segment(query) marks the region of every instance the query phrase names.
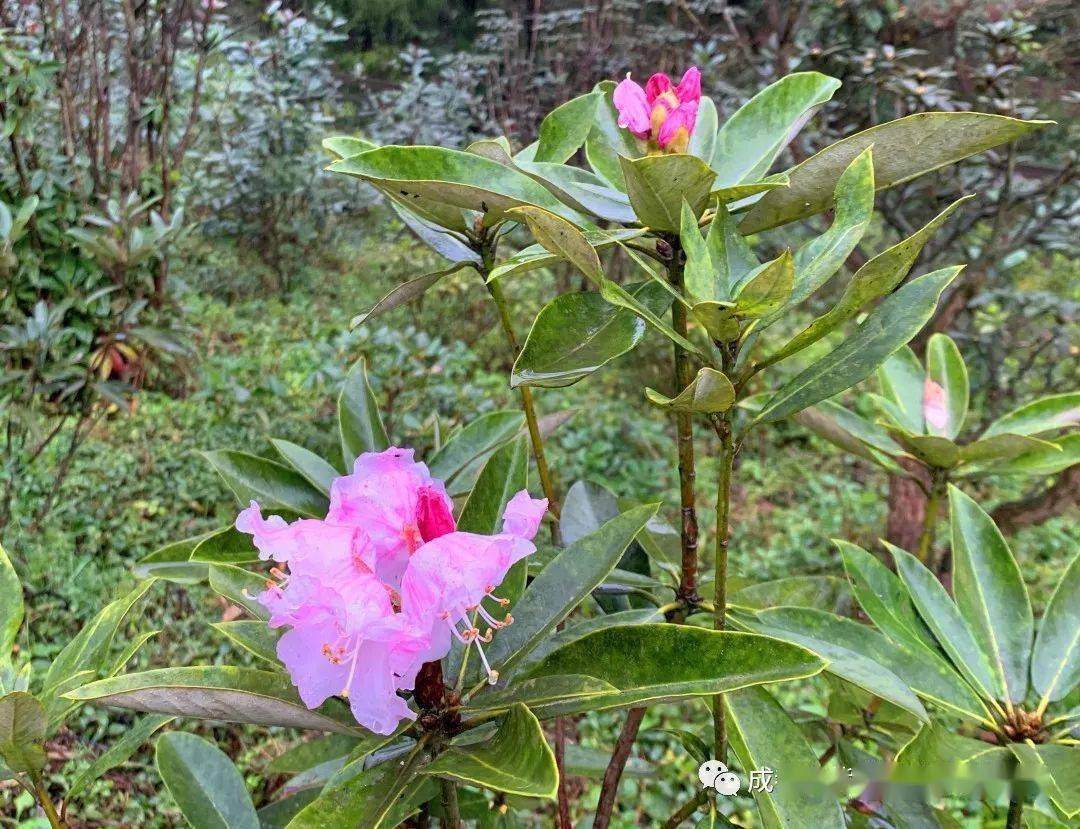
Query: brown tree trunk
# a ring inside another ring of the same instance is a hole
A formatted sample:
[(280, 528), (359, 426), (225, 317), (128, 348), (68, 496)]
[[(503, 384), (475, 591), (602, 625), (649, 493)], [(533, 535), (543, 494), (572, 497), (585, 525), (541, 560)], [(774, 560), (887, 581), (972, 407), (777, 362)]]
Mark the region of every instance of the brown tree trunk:
[[(927, 508), (927, 497), (919, 483), (910, 478), (893, 475), (889, 479), (888, 502), (888, 512), (886, 521), (885, 538), (891, 543), (910, 552), (917, 551)], [(922, 478), (925, 474), (921, 466), (913, 463), (902, 461), (903, 465), (913, 474), (917, 474)], [(926, 478), (923, 483), (928, 486), (930, 480)]]

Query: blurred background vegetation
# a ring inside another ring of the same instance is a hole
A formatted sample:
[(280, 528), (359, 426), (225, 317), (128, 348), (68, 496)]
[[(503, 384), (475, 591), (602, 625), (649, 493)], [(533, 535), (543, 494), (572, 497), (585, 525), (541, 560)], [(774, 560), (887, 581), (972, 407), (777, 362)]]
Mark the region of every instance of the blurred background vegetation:
[[(0, 8), (0, 537), (30, 592), (27, 647), (34, 659), (48, 660), (87, 617), (134, 579), (131, 564), (164, 542), (219, 526), (231, 517), (228, 493), (197, 452), (225, 445), (265, 453), (269, 433), (319, 450), (331, 446), (331, 401), (349, 363), (364, 354), (392, 434), (430, 447), (437, 433), (485, 411), (512, 406), (506, 358), (492, 309), (466, 288), (479, 277), (467, 270), (444, 280), (418, 304), (356, 331), (348, 323), (394, 284), (440, 266), (369, 190), (324, 172), (320, 140), (329, 133), (358, 133), (385, 142), (462, 146), (477, 138), (507, 135), (516, 148), (530, 142), (544, 113), (602, 79), (698, 66), (723, 116), (782, 74), (813, 68), (845, 83), (786, 151), (789, 164), (852, 132), (914, 111), (973, 109), (1060, 122), (1037, 137), (882, 193), (867, 250), (911, 232), (962, 192), (979, 197), (922, 256), (919, 270), (968, 261), (968, 269), (929, 327), (955, 337), (973, 373), (975, 423), (982, 424), (1036, 394), (1075, 388), (1078, 372), (1077, 155), (1076, 4), (1061, 2), (818, 0), (730, 3), (719, 0), (487, 1), (333, 0), (329, 4), (201, 0), (13, 0)], [(783, 424), (743, 451), (734, 511), (734, 572), (749, 580), (841, 571), (828, 539), (840, 536), (870, 547), (883, 534), (908, 547), (922, 510), (920, 491), (858, 460), (841, 457), (795, 424)], [(671, 424), (641, 401), (641, 386), (665, 384), (648, 355), (667, 351), (655, 340), (628, 361), (577, 386), (539, 395), (543, 413), (567, 412), (548, 442), (561, 485), (589, 477), (629, 497), (673, 497)], [(1038, 604), (1080, 536), (1076, 523), (1076, 468), (1044, 483), (991, 479), (980, 494), (1010, 531)], [(169, 586), (149, 612), (162, 633), (142, 658), (157, 666), (221, 659), (225, 652), (206, 626), (225, 610), (206, 593)], [(180, 819), (141, 757), (97, 784), (76, 825), (172, 826)], [(641, 743), (648, 758), (674, 769), (660, 778), (626, 778), (624, 826), (651, 824), (693, 780), (692, 763), (671, 737), (656, 730), (669, 714), (651, 709)], [(239, 741), (240, 728), (212, 729), (263, 796), (281, 781), (256, 774), (280, 748), (281, 734)], [(522, 332), (544, 302), (579, 279), (559, 268), (507, 284)], [(84, 709), (79, 727), (49, 747), (56, 760), (91, 756), (124, 722)], [(614, 735), (611, 716), (595, 714), (577, 725), (583, 743), (609, 747)], [(29, 825), (30, 805), (0, 783), (1, 825)], [(776, 251), (799, 242), (788, 229), (762, 240)], [(597, 785), (585, 775), (574, 783), (587, 792)]]

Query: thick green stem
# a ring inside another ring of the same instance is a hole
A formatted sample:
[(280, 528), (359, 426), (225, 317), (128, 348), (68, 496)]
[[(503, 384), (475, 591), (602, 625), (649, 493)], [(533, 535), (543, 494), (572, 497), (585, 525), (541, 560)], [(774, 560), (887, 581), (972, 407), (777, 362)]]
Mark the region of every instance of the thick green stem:
[(456, 785), (450, 781), (441, 780), (441, 798), (444, 814), (441, 822), (444, 829), (461, 829), (461, 820)]
[[(557, 521), (560, 515), (560, 509), (552, 476), (546, 458), (531, 389), (526, 386), (519, 386), (522, 406), (542, 489), (548, 501), (548, 508)], [(519, 344), (513, 328), (505, 295), (498, 280), (486, 284), (498, 310), (501, 324), (515, 359), (519, 351)], [(490, 269), (489, 254), (484, 254), (484, 268), (481, 272), (484, 277)]]
[(929, 565), (933, 546), (938, 515), (941, 500), (946, 491), (947, 481), (944, 475), (938, 470), (931, 470), (931, 482), (922, 529), (917, 550), (917, 556), (920, 562)]
[[(695, 480), (696, 476), (692, 416), (689, 412), (678, 412), (676, 416), (677, 444), (680, 491), (681, 535), (681, 568), (679, 598), (691, 608), (701, 599), (697, 592), (698, 568), (698, 527), (695, 499)], [(676, 395), (693, 381), (693, 369), (689, 353), (678, 344), (674, 344), (674, 380)], [(670, 282), (681, 294), (684, 290), (683, 255), (677, 244), (673, 244), (668, 271)], [(675, 302), (672, 306), (672, 327), (682, 338), (687, 336), (688, 324), (686, 308), (681, 302)]]
[(1024, 796), (1014, 781), (1006, 821), (1005, 829), (1022, 829), (1023, 825), (1023, 818)]
[(67, 829), (67, 824), (59, 815), (48, 793), (46, 786), (42, 780), (37, 779), (33, 782), (38, 801), (48, 820), (50, 825), (54, 829)]
[[(714, 424), (721, 444), (719, 462), (716, 502), (716, 518), (713, 615), (715, 630), (723, 630), (726, 625), (728, 561), (729, 555), (729, 525), (731, 482), (735, 452), (730, 411), (715, 417)], [(718, 694), (713, 699), (714, 747), (715, 757), (722, 762), (726, 761), (728, 742), (727, 738), (723, 696)]]

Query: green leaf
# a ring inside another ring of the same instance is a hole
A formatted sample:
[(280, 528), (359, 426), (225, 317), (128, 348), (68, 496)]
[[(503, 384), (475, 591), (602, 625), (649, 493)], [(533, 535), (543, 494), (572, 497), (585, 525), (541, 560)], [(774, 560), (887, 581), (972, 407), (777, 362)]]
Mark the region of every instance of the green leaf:
[(230, 450), (216, 450), (202, 453), (234, 493), (240, 504), (246, 507), (249, 501), (256, 500), (265, 511), (285, 510), (308, 517), (321, 518), (325, 516), (329, 505), (327, 497), (298, 473), (283, 465), (251, 454)]
[(450, 495), (464, 494), (472, 488), (479, 470), (491, 453), (514, 437), (524, 427), (524, 419), (520, 411), (499, 410), (482, 415), (451, 435), (444, 445), (427, 460), (432, 476), (445, 481)]
[(747, 609), (764, 609), (775, 606), (800, 606), (826, 608), (839, 612), (841, 608), (850, 604), (851, 597), (845, 580), (834, 576), (813, 576), (806, 575), (788, 577), (740, 586), (731, 585), (729, 606)]
[(841, 325), (856, 316), (860, 310), (870, 302), (888, 294), (905, 278), (927, 241), (958, 207), (973, 196), (966, 196), (954, 202), (913, 235), (874, 257), (857, 270), (846, 287), (840, 299), (828, 312), (812, 321), (810, 325), (765, 360), (767, 366), (787, 358), (821, 339)]
[(242, 776), (229, 758), (213, 744), (195, 735), (181, 732), (167, 732), (157, 739), (155, 761), (159, 774), (188, 823), (195, 829), (259, 829), (259, 821)]
[(544, 208), (572, 219), (576, 214), (553, 197), (547, 190), (520, 171), (476, 154), (432, 146), (386, 146), (332, 163), (327, 169), (362, 179), (384, 191), (401, 197), (406, 205), (414, 197), (483, 213), (488, 224), (505, 217), (506, 211), (517, 206), (532, 205)]
[(266, 774), (278, 774), (295, 775), (332, 760), (340, 758), (349, 757), (354, 748), (359, 745), (357, 739), (343, 735), (331, 734), (309, 740), (301, 741), (274, 758), (265, 768)]
[[(587, 699), (589, 711), (640, 705), (698, 696), (708, 696), (754, 685), (810, 677), (820, 672), (826, 663), (801, 647), (768, 637), (732, 631), (714, 631), (696, 627), (665, 624), (641, 624), (602, 628), (553, 651), (528, 670), (527, 678), (573, 674), (585, 674), (615, 687), (619, 691), (598, 694)], [(559, 704), (548, 705), (544, 715), (560, 714)]]
[(810, 296), (838, 272), (864, 234), (872, 218), (874, 202), (874, 181), (872, 151), (869, 147), (854, 158), (839, 178), (833, 195), (834, 215), (832, 224), (828, 230), (804, 244), (795, 254), (793, 291), (787, 306), (795, 306)]
[(457, 524), (459, 531), (491, 535), (499, 533), (505, 508), (513, 495), (527, 487), (528, 453), (525, 438), (522, 436), (504, 445), (494, 452), (485, 463), (469, 496), (461, 510)]
[(763, 829), (786, 829), (797, 826), (814, 827), (818, 829), (842, 829), (845, 825), (841, 807), (825, 786), (812, 783), (818, 772), (817, 756), (797, 726), (772, 695), (762, 688), (745, 688), (723, 696), (727, 717), (728, 733), (732, 749), (747, 775), (750, 770), (768, 767), (776, 770), (779, 783), (771, 793), (765, 790), (753, 792), (761, 817)]
[(226, 564), (211, 564), (209, 568), (209, 584), (212, 590), (243, 608), (255, 618), (264, 621), (268, 620), (270, 612), (257, 601), (256, 596), (266, 588), (266, 578), (244, 569)]
[(956, 443), (947, 438), (931, 435), (913, 434), (891, 426), (886, 426), (887, 433), (910, 455), (928, 466), (944, 469), (951, 469), (959, 463), (961, 458), (961, 449)]
[(204, 536), (195, 546), (191, 553), (191, 561), (219, 564), (234, 564), (254, 562), (260, 559), (250, 534), (241, 532), (230, 526)]
[(923, 721), (928, 720), (927, 712), (916, 695), (903, 679), (875, 657), (888, 650), (889, 644), (880, 634), (853, 620), (812, 608), (779, 607), (762, 611), (745, 624), (754, 631), (805, 647), (827, 662), (826, 670), (907, 711)]
[(1033, 435), (1048, 431), (1067, 428), (1080, 423), (1080, 392), (1073, 392), (1041, 398), (1019, 407), (994, 421), (983, 433), (983, 438), (1006, 433), (1022, 435)]
[[(546, 267), (564, 260), (561, 256), (551, 253), (539, 243), (527, 247), (505, 260), (492, 269), (488, 277), (488, 282), (507, 276), (526, 272), (535, 269)], [(598, 251), (622, 241), (628, 241), (642, 236), (647, 232), (641, 229), (631, 228), (614, 230), (585, 230), (583, 234), (587, 242)]]
[(514, 682), (507, 688), (484, 688), (468, 705), (466, 714), (484, 719), (503, 713), (515, 704), (523, 704), (542, 718), (550, 718), (550, 706), (558, 706), (560, 710), (587, 710), (591, 700), (618, 692), (616, 688), (608, 683), (586, 675), (559, 674)]
[(782, 386), (757, 415), (755, 422), (772, 422), (789, 416), (809, 406), (831, 397), (863, 380), (885, 359), (914, 336), (931, 316), (941, 293), (960, 271), (959, 266), (939, 270), (915, 279), (886, 298), (867, 317), (854, 334), (828, 354)]
[(564, 163), (583, 145), (595, 121), (598, 103), (603, 95), (598, 89), (570, 100), (551, 111), (543, 120), (539, 128), (537, 148), (533, 160), (537, 162), (549, 162)]
[(200, 543), (212, 537), (216, 533), (208, 533), (170, 543), (150, 553), (137, 561), (132, 569), (137, 578), (160, 579), (184, 585), (195, 584), (205, 580), (208, 574), (206, 563), (191, 562), (191, 556)]
[(364, 733), (353, 720), (347, 708), (336, 700), (310, 711), (300, 699), (288, 677), (282, 673), (235, 667), (216, 666), (167, 668), (131, 674), (97, 681), (68, 692), (65, 696), (69, 699), (105, 706), (125, 708), (156, 713), (216, 720), (291, 727), (354, 735)]
[(919, 618), (901, 580), (876, 557), (859, 546), (834, 538), (833, 544), (838, 548), (855, 597), (862, 609), (878, 628), (890, 638), (918, 649), (935, 646), (933, 638)]
[(598, 629), (622, 625), (635, 625), (662, 621), (662, 615), (652, 608), (626, 610), (603, 614), (577, 622), (564, 628), (541, 641), (521, 662), (521, 670), (524, 671), (527, 666), (539, 661), (548, 654), (561, 647), (582, 638)]
[(909, 553), (890, 545), (889, 549), (895, 560), (897, 571), (922, 619), (963, 677), (986, 698), (1004, 698), (1004, 684), (999, 675), (991, 671), (987, 657), (980, 648), (970, 627), (935, 575)]
[[(422, 242), (445, 259), (460, 266), (467, 264), (477, 264), (481, 262), (481, 256), (467, 244), (460, 232), (450, 231), (416, 213), (398, 200), (391, 199), (390, 205), (407, 228)], [(353, 327), (358, 324), (354, 318)]]
[(346, 470), (351, 470), (355, 459), (364, 452), (378, 452), (386, 449), (390, 444), (381, 418), (376, 400), (367, 378), (365, 361), (362, 357), (349, 370), (338, 399), (337, 410), (338, 424), (344, 462)]
[[(573, 743), (568, 743), (565, 748), (564, 766), (568, 775), (581, 776), (600, 780), (604, 775), (610, 759), (610, 753), (605, 750), (589, 748)], [(647, 760), (633, 756), (628, 759), (623, 771), (623, 778), (651, 778), (657, 774), (657, 769)]]
[(1046, 441), (1034, 437), (1005, 433), (982, 438), (959, 448), (959, 458), (962, 463), (987, 464), (996, 464), (1036, 452), (1044, 451), (1052, 453), (1063, 452), (1059, 443)]
[(67, 791), (66, 800), (71, 801), (90, 784), (109, 771), (123, 764), (158, 730), (173, 720), (172, 716), (158, 715), (151, 715), (142, 718), (126, 729), (121, 737), (99, 756), (73, 780)]
[(581, 231), (572, 223), (549, 211), (533, 207), (521, 207), (508, 212), (508, 217), (519, 222), (524, 221), (537, 242), (550, 252), (567, 260), (587, 277), (594, 282), (603, 278), (603, 270), (595, 250), (589, 243)]
[(969, 112), (948, 113), (938, 112), (917, 114), (882, 124), (848, 137), (830, 146), (788, 171), (791, 181), (790, 187), (768, 192), (748, 213), (739, 227), (744, 234), (751, 234), (810, 216), (827, 209), (837, 180), (854, 158), (868, 147), (873, 146), (875, 186), (880, 191), (1018, 138), (1053, 123), (1046, 121), (1023, 121), (995, 115)]
[(1006, 542), (992, 520), (969, 496), (950, 485), (949, 496), (952, 533), (953, 589), (959, 611), (971, 628), (977, 642), (990, 661), (995, 673), (1004, 678), (1009, 697), (1013, 702), (1022, 703), (1027, 693), (1030, 655), (1034, 631), (1032, 608), (1019, 568)]
[(376, 144), (363, 138), (350, 136), (331, 136), (322, 140), (321, 145), (336, 159), (347, 158), (377, 148)]
[(288, 829), (388, 829), (400, 825), (423, 802), (435, 794), (434, 787), (428, 779), (416, 776), (420, 756), (417, 748), (403, 761), (389, 760), (362, 771), (358, 774), (340, 783), (331, 782), (318, 798), (302, 809), (288, 825)]
[(688, 144), (687, 152), (710, 163), (713, 157), (718, 127), (718, 114), (713, 100), (707, 96), (702, 96), (699, 101), (696, 124)]
[(437, 776), (468, 785), (474, 785), (514, 795), (555, 799), (558, 783), (558, 773), (553, 752), (547, 743), (539, 722), (535, 715), (524, 705), (515, 704), (510, 709), (492, 738), (482, 743), (450, 747), (422, 770), (422, 774)]
[(611, 304), (630, 310), (663, 335), (689, 352), (694, 354), (704, 361), (709, 361), (709, 355), (692, 342), (678, 333), (658, 315), (651, 310), (635, 296), (620, 285), (611, 280), (605, 278), (600, 281), (600, 292), (602, 297)]
[(978, 780), (1006, 777), (1007, 749), (952, 732), (944, 725), (932, 722), (924, 725), (897, 755), (894, 770), (895, 779), (901, 781), (939, 783), (944, 780), (966, 777)]
[(0, 661), (7, 659), (11, 653), (24, 617), (24, 603), (21, 583), (4, 548), (0, 544)]
[(929, 433), (953, 439), (959, 434), (967, 414), (969, 393), (968, 373), (963, 359), (954, 341), (945, 334), (935, 333), (930, 338), (927, 344), (927, 377), (944, 390), (948, 418), (944, 428), (938, 429), (927, 420), (926, 427)]
[(718, 186), (728, 186), (760, 178), (766, 173), (780, 153), (795, 136), (817, 108), (830, 99), (841, 84), (839, 80), (816, 72), (801, 72), (784, 77), (762, 90), (736, 111), (721, 127), (716, 138), (711, 167), (716, 171)]
[[(527, 385), (542, 387), (558, 387), (571, 385), (590, 375), (604, 365), (631, 350), (644, 338), (647, 324), (629, 310), (611, 305), (598, 292), (578, 292), (561, 295), (542, 308), (514, 365), (511, 377), (511, 386)], [(672, 301), (671, 295), (655, 282), (650, 281), (636, 286), (629, 286), (627, 290), (654, 313), (658, 315), (665, 311)]]
[(21, 691), (15, 691), (0, 698), (0, 758), (9, 770), (16, 773), (25, 773), (35, 778), (46, 764), (46, 753), (43, 745), (46, 731), (46, 716), (44, 708), (40, 702), (28, 693)]
[(1031, 672), (1033, 686), (1043, 700), (1054, 702), (1065, 698), (1080, 681), (1080, 555), (1076, 555), (1066, 569), (1049, 602), (1041, 622), (1032, 653)]
[(655, 230), (679, 233), (681, 208), (684, 201), (688, 203), (695, 216), (700, 216), (707, 204), (715, 175), (700, 158), (684, 154), (649, 155), (638, 159), (619, 158), (631, 203), (640, 223)]
[(350, 323), (350, 328), (355, 328), (394, 309), (421, 297), (431, 288), (444, 278), (449, 276), (466, 267), (472, 267), (473, 263), (469, 262), (457, 262), (450, 267), (421, 276), (397, 285), (376, 302), (369, 310), (353, 317)]
[(788, 179), (785, 173), (778, 173), (758, 181), (715, 189), (710, 193), (711, 198), (725, 205), (740, 202), (732, 205), (733, 209), (738, 209), (742, 203), (750, 197), (770, 190), (788, 186)]
[(635, 216), (625, 193), (610, 186), (604, 178), (592, 172), (563, 164), (517, 161), (515, 166), (544, 187), (563, 203), (583, 214), (588, 214), (607, 221), (622, 224), (631, 224), (635, 222)]
[(677, 412), (687, 412), (707, 414), (726, 411), (732, 406), (735, 400), (735, 391), (731, 381), (721, 372), (707, 367), (701, 369), (689, 385), (673, 399), (661, 394), (650, 388), (646, 388), (645, 395), (649, 402), (661, 408)]
[(611, 519), (594, 532), (576, 541), (557, 555), (532, 582), (515, 608), (515, 623), (499, 632), (488, 649), (488, 658), (504, 675), (554, 629), (556, 625), (609, 575), (634, 537), (656, 513), (658, 504), (634, 508)]
[[(1030, 445), (1022, 454), (1010, 456), (1004, 459), (985, 462), (978, 466), (962, 467), (964, 474), (983, 474), (1052, 475), (1080, 462), (1080, 433), (1072, 433), (1056, 439), (1054, 443), (1041, 442), (1036, 446)], [(992, 436), (995, 441), (1004, 436)]]
[(270, 442), (284, 461), (292, 467), (320, 491), (328, 495), (332, 482), (342, 474), (322, 457), (301, 446), (286, 440), (273, 438)]
[[(794, 416), (796, 422), (843, 450), (871, 461), (897, 475), (905, 475), (904, 469), (888, 456), (901, 454), (903, 450), (885, 431), (875, 424), (869, 422), (832, 401), (827, 400), (801, 411)], [(890, 446), (887, 452), (882, 445)]]
[(644, 155), (643, 145), (627, 130), (618, 126), (618, 115), (613, 102), (613, 94), (616, 84), (610, 81), (605, 81), (597, 84), (596, 88), (603, 96), (597, 105), (596, 120), (588, 135), (585, 146), (586, 157), (591, 167), (613, 185), (623, 191), (627, 189), (619, 158), (638, 158)]
[(735, 291), (735, 312), (739, 317), (750, 318), (767, 317), (780, 309), (787, 303), (792, 292), (794, 275), (793, 260), (790, 251), (786, 251), (777, 258), (761, 265), (745, 277), (741, 284), (733, 287)]
[(925, 381), (925, 372), (919, 360), (910, 347), (904, 346), (891, 355), (879, 368), (877, 373), (878, 381), (885, 399), (893, 405), (888, 413), (898, 421), (897, 425), (914, 434), (924, 434), (924, 419), (922, 407)]
[(277, 643), (281, 634), (280, 630), (271, 629), (264, 620), (237, 620), (235, 621), (212, 623), (213, 627), (234, 643), (255, 656), (272, 664), (275, 668), (280, 670), (281, 663), (277, 656)]
[(1073, 745), (1038, 745), (1030, 743), (1010, 743), (1008, 747), (1021, 763), (1020, 773), (1022, 777), (1036, 780), (1044, 789), (1048, 797), (1067, 818), (1071, 819), (1080, 814), (1080, 749)]

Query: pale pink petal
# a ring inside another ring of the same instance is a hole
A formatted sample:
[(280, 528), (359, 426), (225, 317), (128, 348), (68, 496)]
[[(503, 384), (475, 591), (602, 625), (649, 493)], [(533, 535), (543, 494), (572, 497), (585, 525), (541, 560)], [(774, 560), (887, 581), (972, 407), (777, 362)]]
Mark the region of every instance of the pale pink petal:
[(681, 104), (671, 112), (670, 112), (660, 127), (657, 138), (657, 142), (661, 148), (666, 149), (671, 145), (677, 145), (671, 148), (681, 152), (686, 150), (685, 143), (693, 132), (696, 122), (698, 105), (696, 100)]
[(267, 519), (263, 519), (258, 502), (251, 500), (249, 507), (240, 512), (235, 522), (235, 528), (239, 531), (253, 535), (253, 540), (262, 560), (270, 558), (280, 562), (285, 562), (299, 550), (295, 529), (279, 516), (271, 516)]
[(647, 102), (645, 93), (641, 86), (627, 77), (615, 89), (613, 95), (613, 102), (619, 114), (618, 119), (618, 126), (627, 129), (639, 139), (647, 138), (651, 131), (650, 108)]
[(386, 735), (391, 734), (403, 719), (415, 719), (416, 715), (396, 692), (397, 688), (390, 664), (390, 651), (383, 643), (365, 642), (358, 650), (355, 666), (351, 666), (351, 680), (347, 689), (351, 711), (359, 724), (376, 733)]
[(658, 98), (665, 93), (673, 90), (673, 86), (669, 77), (663, 73), (654, 73), (648, 80), (646, 84), (645, 91), (646, 101), (651, 108)]
[(927, 377), (924, 384), (923, 405), (923, 414), (927, 423), (937, 430), (944, 430), (948, 424), (949, 418), (945, 392), (942, 386), (931, 379)]
[(701, 74), (697, 67), (690, 67), (684, 74), (675, 91), (680, 103), (693, 102), (699, 102), (701, 95)]
[(515, 494), (508, 503), (503, 515), (503, 533), (513, 535), (530, 541), (536, 534), (540, 523), (547, 509), (548, 502), (546, 498), (542, 499), (532, 499), (525, 489)]
[(284, 665), (304, 704), (309, 708), (317, 708), (329, 697), (338, 694), (344, 689), (350, 666), (343, 652), (334, 651), (330, 653), (338, 662), (332, 662), (323, 649), (335, 645), (341, 637), (341, 631), (331, 622), (296, 627), (283, 634), (277, 645), (277, 655)]

